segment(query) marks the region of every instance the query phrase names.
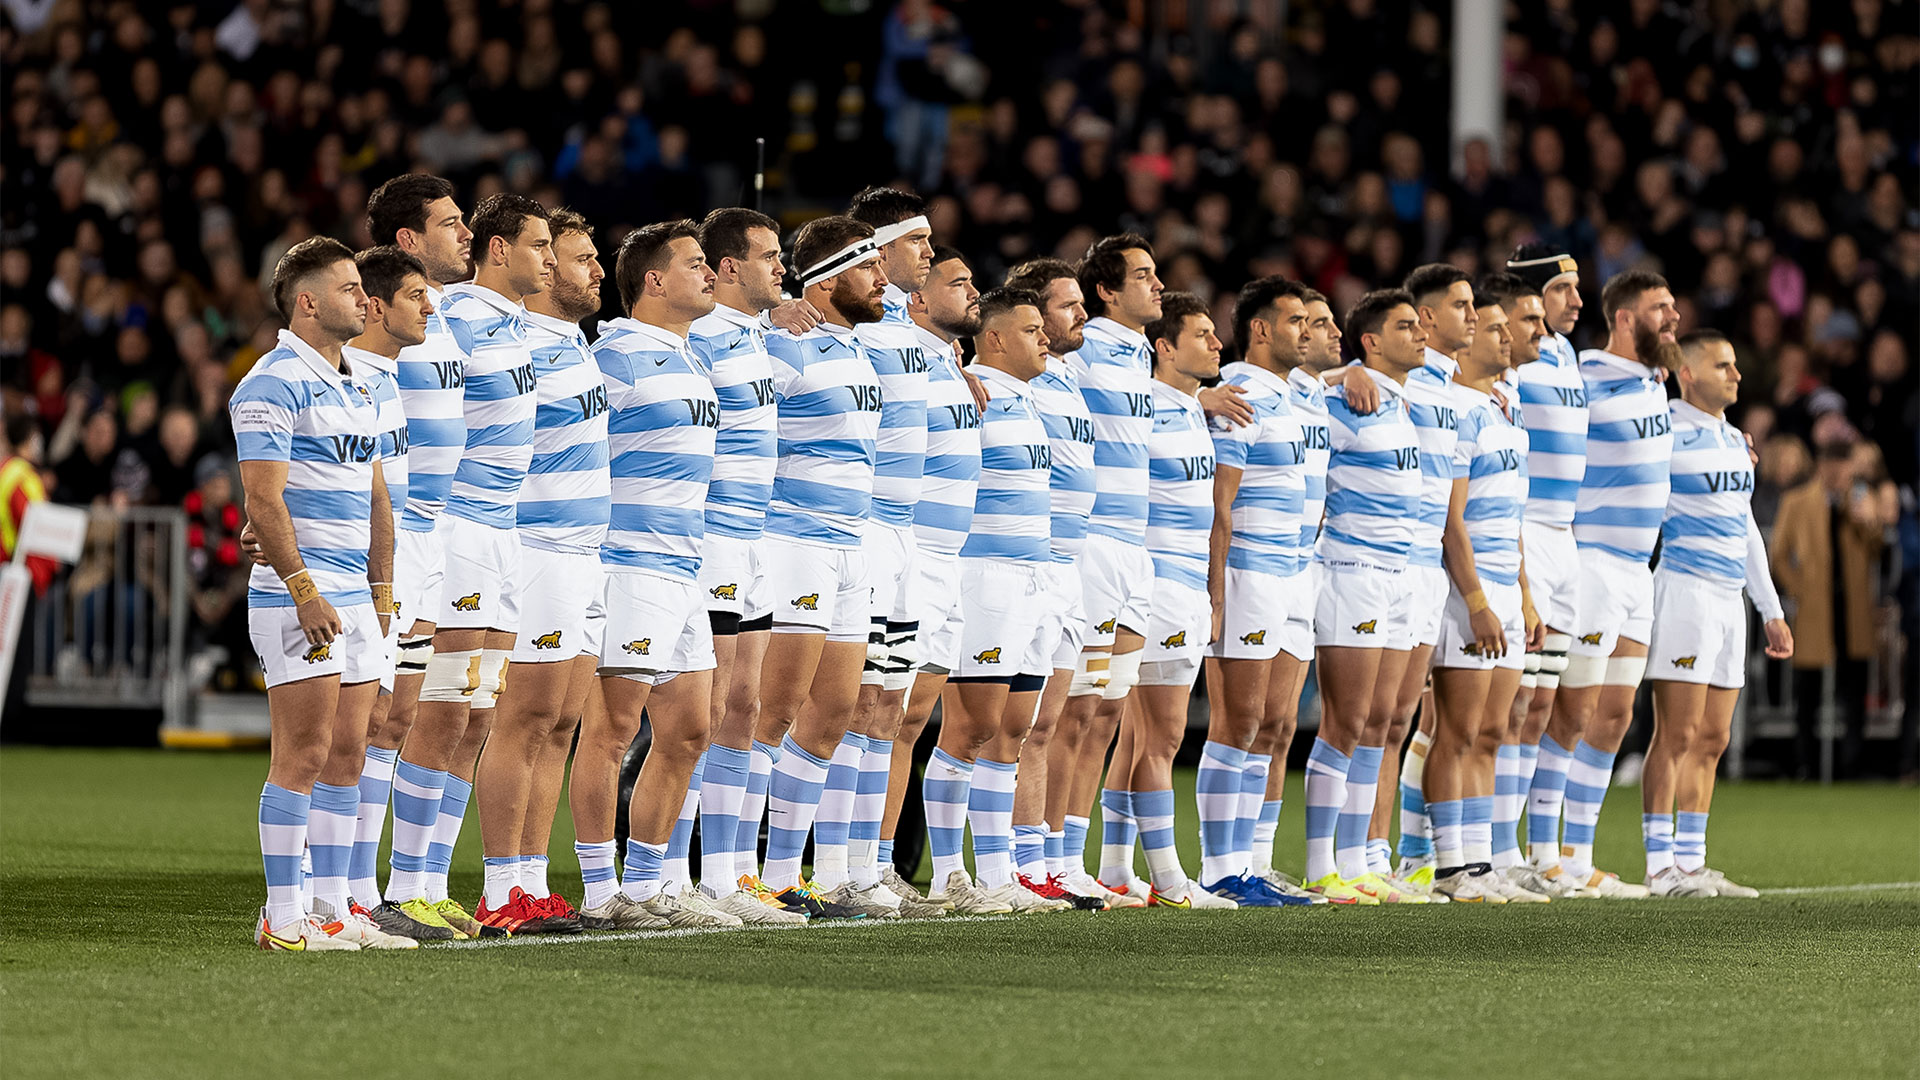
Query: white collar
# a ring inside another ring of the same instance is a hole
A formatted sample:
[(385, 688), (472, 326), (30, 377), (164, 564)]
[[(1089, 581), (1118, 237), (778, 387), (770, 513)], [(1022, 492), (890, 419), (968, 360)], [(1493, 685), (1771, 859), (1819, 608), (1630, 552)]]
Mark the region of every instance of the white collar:
[(717, 319), (737, 328), (765, 328), (761, 316), (749, 314), (727, 304), (717, 302), (709, 317)]
[(1090, 331), (1097, 331), (1097, 335), (1108, 338), (1119, 343), (1133, 345), (1140, 348), (1148, 348), (1149, 343), (1143, 332), (1133, 330), (1106, 316), (1098, 316), (1089, 320), (1083, 329), (1083, 333)]
[(525, 309), (524, 313), (530, 323), (563, 338), (585, 337), (577, 323), (572, 322), (529, 309)]
[(1222, 375), (1246, 373), (1247, 378), (1267, 389), (1277, 393), (1284, 393), (1291, 376), (1284, 379), (1270, 370), (1248, 361), (1237, 361), (1225, 366), (1222, 370)]
[(599, 324), (603, 334), (614, 331), (628, 332), (661, 346), (682, 352), (686, 349), (687, 339), (664, 328), (629, 317), (623, 317)]
[(449, 287), (443, 295), (456, 293), (475, 297), (505, 315), (514, 316), (526, 314), (523, 305), (510, 300), (496, 291), (473, 282), (467, 282)]
[(305, 363), (324, 379), (331, 381), (351, 376), (351, 371), (345, 364), (339, 369), (334, 368), (326, 359), (290, 329), (281, 329), (278, 333), (278, 344), (290, 349)]
[(396, 374), (398, 369), (398, 358), (388, 358), (374, 352), (350, 345), (343, 346), (343, 355), (352, 365), (354, 370), (358, 371), (363, 367), (367, 369), (375, 370), (391, 375)]

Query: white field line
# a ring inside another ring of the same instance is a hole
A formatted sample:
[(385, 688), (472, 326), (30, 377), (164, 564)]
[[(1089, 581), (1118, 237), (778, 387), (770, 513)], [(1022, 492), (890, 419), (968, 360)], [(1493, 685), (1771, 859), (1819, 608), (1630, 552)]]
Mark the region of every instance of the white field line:
[(1811, 895), (1892, 891), (1920, 889), (1920, 881), (1909, 881), (1905, 882), (1891, 882), (1804, 887), (1772, 888), (1760, 890), (1764, 896)]

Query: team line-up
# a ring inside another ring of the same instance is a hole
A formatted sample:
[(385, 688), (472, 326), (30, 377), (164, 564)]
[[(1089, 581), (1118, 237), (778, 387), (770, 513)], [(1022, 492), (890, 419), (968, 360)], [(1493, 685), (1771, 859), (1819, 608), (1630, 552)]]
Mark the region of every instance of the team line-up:
[[(286, 328), (230, 402), (249, 523), (249, 630), (268, 682), (273, 750), (258, 813), (267, 892), (253, 941), (273, 951), (388, 949), (477, 936), (1160, 906), (1177, 909), (1755, 895), (1705, 864), (1707, 811), (1746, 661), (1745, 589), (1762, 612), (1771, 656), (1792, 652), (1751, 512), (1752, 457), (1725, 415), (1741, 379), (1728, 341), (1710, 330), (1680, 336), (1673, 295), (1657, 274), (1628, 270), (1604, 284), (1605, 346), (1576, 355), (1568, 339), (1582, 310), (1574, 259), (1530, 244), (1480, 282), (1438, 263), (1363, 297), (1339, 320), (1321, 293), (1274, 276), (1240, 290), (1229, 365), (1204, 302), (1161, 289), (1150, 243), (1129, 233), (1099, 240), (1078, 264), (1037, 258), (982, 295), (960, 253), (935, 245), (918, 196), (877, 187), (783, 241), (775, 220), (739, 207), (628, 233), (611, 262), (622, 316), (585, 335), (606, 275), (588, 221), (513, 194), (491, 195), (466, 216), (445, 179), (409, 174), (372, 194), (367, 252), (315, 237), (286, 252), (271, 283)], [(1640, 681), (1652, 679), (1658, 723), (1644, 773), (1645, 885), (1594, 867), (1593, 833)], [(1315, 661), (1323, 711), (1305, 774), (1306, 867), (1298, 879), (1272, 867), (1284, 774), (1308, 661)], [(1172, 768), (1203, 667), (1211, 709), (1196, 783), (1203, 859), (1192, 879), (1176, 853)], [(451, 856), (471, 798), (479, 810), (485, 892), (472, 912), (447, 894)], [(924, 801), (933, 883), (924, 895), (894, 869), (893, 838), (905, 799)], [(548, 842), (563, 787), (568, 792), (584, 892), (578, 908), (547, 886)], [(646, 710), (653, 740), (632, 791), (623, 861), (614, 841), (621, 764)], [(912, 751), (938, 701), (944, 720), (916, 793)], [(1084, 856), (1094, 802), (1102, 821), (1097, 879)], [(390, 804), (393, 848), (384, 891), (376, 863)], [(1398, 762), (1399, 860), (1389, 844)], [(688, 854), (699, 817), (698, 885)]]

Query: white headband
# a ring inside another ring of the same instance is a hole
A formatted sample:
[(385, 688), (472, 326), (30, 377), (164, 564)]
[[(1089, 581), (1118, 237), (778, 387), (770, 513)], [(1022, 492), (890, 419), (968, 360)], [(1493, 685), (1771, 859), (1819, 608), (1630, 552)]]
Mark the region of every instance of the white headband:
[(930, 229), (930, 224), (926, 216), (918, 215), (896, 223), (876, 228), (873, 239), (876, 246), (883, 247), (905, 235), (918, 229)]
[(857, 240), (812, 267), (800, 272), (802, 287), (807, 288), (833, 277), (848, 269), (880, 258), (877, 246), (871, 237)]

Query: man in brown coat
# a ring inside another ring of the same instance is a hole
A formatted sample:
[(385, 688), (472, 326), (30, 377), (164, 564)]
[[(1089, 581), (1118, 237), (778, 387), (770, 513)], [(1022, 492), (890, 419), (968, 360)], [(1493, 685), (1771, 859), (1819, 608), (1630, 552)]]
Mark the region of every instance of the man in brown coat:
[(1872, 570), (1883, 542), (1883, 533), (1867, 506), (1866, 485), (1851, 466), (1849, 443), (1832, 439), (1817, 447), (1815, 477), (1781, 497), (1774, 531), (1772, 558), (1774, 571), (1790, 604), (1796, 652), (1792, 662), (1796, 672), (1797, 769), (1803, 777), (1817, 771), (1816, 721), (1828, 671), (1838, 673), (1837, 689), (1847, 727), (1835, 774), (1849, 776), (1858, 766), (1866, 714), (1867, 663), (1874, 649)]

